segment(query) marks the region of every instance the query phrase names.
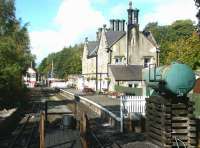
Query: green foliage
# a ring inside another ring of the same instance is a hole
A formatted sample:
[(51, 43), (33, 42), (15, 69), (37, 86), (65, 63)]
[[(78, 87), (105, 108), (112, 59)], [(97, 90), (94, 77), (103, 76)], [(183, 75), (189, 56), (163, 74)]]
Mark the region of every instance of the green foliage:
[(196, 117), (199, 117), (200, 115), (200, 94), (190, 94), (189, 96), (191, 101), (195, 103), (195, 107), (194, 105), (195, 110), (194, 113)]
[(187, 38), (181, 38), (177, 41), (174, 42), (169, 45), (169, 52), (166, 54), (165, 63), (171, 63), (171, 61), (175, 61), (175, 60), (186, 64), (193, 68), (195, 71), (199, 66), (200, 68), (200, 51), (199, 53), (200, 46), (200, 42), (199, 37), (198, 35), (194, 33), (192, 36), (186, 39)]
[(121, 86), (115, 85), (115, 91), (128, 94), (131, 95), (138, 96), (142, 96), (142, 88), (134, 88)]
[(81, 57), (83, 50), (83, 46), (81, 45), (75, 45), (74, 47), (64, 48), (62, 51), (48, 55), (48, 57), (44, 58), (38, 68), (39, 72), (45, 74), (43, 75), (47, 75), (51, 70), (52, 66), (52, 60), (54, 64), (54, 73), (55, 77), (60, 78), (65, 78), (70, 74), (80, 74), (81, 72), (82, 65), (81, 61)]
[[(174, 50), (180, 50), (181, 48), (182, 53), (186, 50), (183, 48), (193, 48), (192, 46), (193, 46), (191, 41), (188, 41), (188, 44), (187, 47), (184, 44), (184, 42), (187, 42), (187, 40), (191, 40), (193, 32), (194, 32), (196, 26), (195, 26), (191, 20), (178, 20), (176, 21), (170, 25), (164, 26), (159, 26), (158, 23), (149, 23), (145, 28), (145, 30), (151, 31), (155, 38), (157, 42), (160, 46), (160, 62), (161, 64), (165, 64), (169, 63), (174, 60), (179, 60), (183, 62), (187, 61), (186, 59), (193, 58), (190, 54), (184, 56), (184, 60), (180, 60), (180, 58), (177, 58), (177, 55), (173, 56), (170, 56), (175, 53)], [(189, 64), (190, 65), (194, 68), (196, 64)], [(181, 45), (178, 43), (182, 42), (182, 44)], [(192, 50), (193, 51), (197, 49)], [(187, 64), (189, 63), (187, 62), (186, 63)], [(178, 56), (180, 55), (179, 53)]]
[(27, 23), (23, 26), (21, 26), (20, 20), (17, 20), (15, 16), (15, 1), (13, 0), (0, 0), (0, 62), (0, 98), (11, 97), (15, 96), (17, 97), (22, 91), (24, 87), (22, 84), (22, 75), (30, 64), (33, 59), (34, 61), (34, 56), (30, 54), (29, 45), (29, 38), (27, 28)]

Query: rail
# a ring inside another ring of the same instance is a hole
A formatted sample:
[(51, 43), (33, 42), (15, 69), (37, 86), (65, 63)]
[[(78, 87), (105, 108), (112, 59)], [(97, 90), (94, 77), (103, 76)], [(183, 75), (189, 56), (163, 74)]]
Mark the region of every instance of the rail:
[(110, 137), (104, 137), (103, 139), (99, 138), (95, 132), (94, 131), (96, 130), (92, 130), (90, 126), (91, 126), (88, 119), (87, 114), (83, 113), (81, 118), (80, 125), (80, 129), (81, 141), (83, 148), (94, 148), (92, 147), (99, 148), (121, 148), (121, 147), (118, 143), (114, 142), (113, 141), (108, 138)]
[[(26, 128), (28, 128), (29, 123), (30, 125), (30, 121), (36, 114), (33, 113), (37, 113), (41, 110), (41, 106), (42, 107), (40, 103), (38, 104), (33, 104), (32, 108), (33, 114), (31, 114), (27, 115), (26, 119), (23, 125), (19, 126), (18, 127), (19, 131), (14, 138), (14, 139), (9, 146), (9, 148), (16, 148), (20, 147), (19, 148), (23, 147), (25, 148), (29, 148), (32, 140), (34, 138), (32, 138), (34, 134), (35, 130), (36, 132), (35, 128), (38, 126), (38, 122), (33, 122), (35, 123), (31, 124), (30, 133), (29, 131), (28, 136), (26, 132), (25, 133)], [(25, 143), (24, 141), (25, 138)]]

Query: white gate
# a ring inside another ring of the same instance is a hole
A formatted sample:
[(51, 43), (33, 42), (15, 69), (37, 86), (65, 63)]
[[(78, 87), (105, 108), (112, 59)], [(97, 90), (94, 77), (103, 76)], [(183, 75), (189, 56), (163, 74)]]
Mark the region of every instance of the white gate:
[(146, 104), (145, 98), (148, 98), (148, 96), (121, 96), (120, 101), (120, 108), (121, 124), (121, 132), (123, 132), (123, 121), (124, 115), (126, 118), (128, 114), (131, 113), (139, 113), (143, 115), (145, 115), (145, 102)]
[(123, 108), (125, 112), (130, 113), (142, 113), (140, 114), (145, 115), (145, 98), (147, 98), (147, 96), (122, 96), (120, 102), (121, 100), (121, 106), (123, 107), (122, 110)]

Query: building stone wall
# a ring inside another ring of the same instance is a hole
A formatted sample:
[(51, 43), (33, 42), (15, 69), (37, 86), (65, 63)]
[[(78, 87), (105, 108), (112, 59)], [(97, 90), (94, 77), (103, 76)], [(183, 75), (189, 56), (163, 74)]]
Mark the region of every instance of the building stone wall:
[(115, 43), (111, 48), (112, 51), (111, 58), (112, 56), (111, 60), (111, 64), (115, 64), (116, 60), (116, 57), (123, 57), (122, 60), (121, 64), (126, 64), (126, 60), (127, 56), (126, 51), (126, 36), (123, 36), (120, 40)]
[(156, 59), (157, 55), (156, 50), (157, 47), (142, 34), (144, 33), (139, 32), (138, 28), (134, 26), (130, 32), (130, 34), (131, 38), (128, 40), (129, 44), (129, 64), (144, 65), (144, 58), (149, 58), (151, 64), (156, 64)]
[(107, 70), (107, 66), (109, 62), (109, 53), (106, 51), (109, 49), (105, 49), (108, 47), (106, 37), (105, 31), (106, 33), (106, 28), (104, 28), (102, 32), (102, 33), (99, 46), (97, 54), (98, 56), (98, 73), (105, 73), (109, 72)]
[(91, 58), (87, 59), (87, 73), (90, 74), (96, 73), (96, 57)]
[(83, 52), (82, 63), (82, 74), (87, 74), (88, 72), (88, 65), (87, 61), (88, 61), (87, 57), (88, 53), (87, 44), (85, 43)]

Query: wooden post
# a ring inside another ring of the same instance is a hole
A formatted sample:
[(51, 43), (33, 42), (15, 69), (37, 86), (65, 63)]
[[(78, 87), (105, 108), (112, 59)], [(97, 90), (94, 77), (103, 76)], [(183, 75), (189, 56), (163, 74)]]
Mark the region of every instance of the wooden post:
[(75, 100), (74, 103), (74, 115), (77, 116), (77, 106)]
[(44, 114), (42, 111), (40, 119), (39, 131), (40, 135), (40, 148), (45, 148), (45, 144), (44, 131)]
[(45, 101), (45, 120), (47, 124), (48, 118), (47, 120), (48, 116), (48, 103), (49, 102)]
[(129, 112), (128, 117), (128, 131), (131, 132), (133, 131), (133, 124), (131, 123), (133, 123), (131, 118), (131, 114)]
[(80, 122), (80, 131), (81, 139), (82, 147), (84, 148), (88, 148), (87, 135), (86, 136), (87, 132), (87, 126), (88, 122), (87, 119), (87, 115), (84, 113), (83, 112)]

